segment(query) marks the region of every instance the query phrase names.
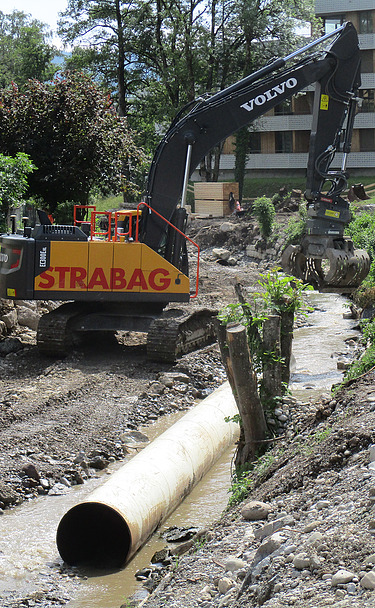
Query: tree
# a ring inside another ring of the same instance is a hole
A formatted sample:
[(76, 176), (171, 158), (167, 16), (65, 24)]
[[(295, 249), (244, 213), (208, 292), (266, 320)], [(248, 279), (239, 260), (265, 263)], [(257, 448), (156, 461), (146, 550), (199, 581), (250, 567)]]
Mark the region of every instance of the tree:
[(28, 176), (35, 168), (28, 156), (22, 153), (18, 153), (14, 158), (0, 154), (0, 226), (2, 230), (6, 229), (8, 222), (9, 211), (11, 207), (18, 206), (27, 189), (28, 183)]
[[(60, 22), (60, 33), (68, 43), (85, 43), (86, 50), (73, 53), (74, 60), (85, 61), (85, 66), (100, 71), (106, 79), (114, 77), (115, 58), (117, 69), (117, 95), (120, 114), (126, 114), (133, 125), (150, 125), (162, 132), (183, 106), (201, 95), (224, 88), (263, 65), (272, 57), (293, 46), (295, 26), (300, 20), (310, 18), (313, 12), (313, 0), (193, 0), (69, 0), (68, 8)], [(218, 179), (221, 145), (208, 156), (202, 170), (208, 179)]]
[(119, 117), (114, 110), (110, 97), (102, 92), (89, 77), (79, 74), (66, 73), (55, 79), (53, 83), (41, 83), (35, 80), (28, 82), (22, 92), (14, 85), (1, 92), (0, 118), (0, 151), (6, 154), (13, 155), (20, 151), (28, 154), (38, 169), (29, 177), (29, 195), (42, 198), (52, 212), (58, 203), (67, 200), (86, 204), (92, 188), (96, 188), (103, 193), (119, 191), (125, 187), (124, 174), (128, 172), (127, 186), (144, 159), (143, 154), (134, 144), (132, 135), (125, 120)]
[(139, 28), (138, 16), (135, 11), (138, 3), (131, 0), (126, 2), (119, 0), (69, 0), (67, 9), (62, 14), (59, 24), (59, 34), (69, 45), (79, 41), (86, 50), (74, 54), (70, 67), (74, 67), (74, 61), (78, 59), (84, 67), (95, 64), (102, 73), (106, 73), (106, 80), (117, 80), (117, 92), (118, 112), (120, 116), (127, 116), (127, 96), (132, 93), (133, 70), (136, 59), (131, 45), (133, 28)]
[(52, 65), (51, 61), (56, 52), (55, 48), (47, 42), (51, 34), (47, 31), (45, 25), (20, 11), (15, 11), (11, 14), (5, 14), (0, 11), (0, 87), (8, 86), (13, 81), (21, 88), (29, 78), (34, 78), (45, 81), (53, 77), (56, 67)]

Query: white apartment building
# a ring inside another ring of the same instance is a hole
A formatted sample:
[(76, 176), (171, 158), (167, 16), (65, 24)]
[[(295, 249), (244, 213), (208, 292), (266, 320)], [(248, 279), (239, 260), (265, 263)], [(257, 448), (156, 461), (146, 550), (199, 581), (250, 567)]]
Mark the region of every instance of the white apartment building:
[[(375, 87), (375, 0), (315, 0), (315, 14), (323, 20), (325, 33), (331, 32), (345, 21), (352, 21), (358, 32), (362, 60), (361, 75), (362, 83), (360, 92), (363, 102), (355, 119), (352, 143), (352, 150), (349, 156), (347, 167), (351, 175), (375, 175), (375, 106), (374, 95)], [(306, 169), (312, 116), (311, 112), (313, 93), (313, 87), (307, 92), (281, 104), (254, 124), (255, 131), (251, 133), (251, 151), (247, 163), (247, 169), (254, 175), (274, 174), (281, 175), (288, 173), (292, 170), (302, 172)], [(225, 143), (220, 166), (221, 173), (219, 179), (233, 179), (235, 137), (231, 137)], [(339, 153), (334, 164), (340, 167), (341, 161)]]

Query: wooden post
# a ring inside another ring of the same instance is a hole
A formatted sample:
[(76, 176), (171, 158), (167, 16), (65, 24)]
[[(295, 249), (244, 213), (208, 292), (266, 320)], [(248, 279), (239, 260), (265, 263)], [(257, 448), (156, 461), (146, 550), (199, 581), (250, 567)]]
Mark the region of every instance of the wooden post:
[(280, 358), (281, 353), (280, 342), (280, 335), (281, 319), (279, 315), (271, 315), (263, 322), (263, 346), (265, 354), (263, 365), (263, 378), (261, 386), (261, 398), (263, 406), (273, 401), (275, 397), (282, 395), (282, 364)]
[(294, 325), (294, 311), (283, 311), (280, 313), (281, 319), (281, 327), (280, 331), (281, 339), (281, 347), (280, 349), (283, 362), (281, 370), (281, 381), (287, 386), (289, 385), (290, 377), (290, 364), (292, 352), (293, 331)]
[(235, 399), (238, 407), (238, 401), (232, 367), (229, 351), (228, 345), (226, 339), (226, 331), (230, 324), (227, 326), (222, 324), (220, 320), (217, 317), (215, 320), (215, 327), (222, 360), (226, 373), (228, 381), (230, 385)]
[(267, 427), (264, 414), (258, 393), (256, 375), (253, 370), (247, 340), (247, 335), (246, 328), (240, 323), (227, 327), (226, 335), (237, 398), (237, 402), (241, 418), (244, 436), (243, 444), (239, 445), (235, 461), (236, 467), (243, 466), (254, 458), (258, 445), (266, 437)]

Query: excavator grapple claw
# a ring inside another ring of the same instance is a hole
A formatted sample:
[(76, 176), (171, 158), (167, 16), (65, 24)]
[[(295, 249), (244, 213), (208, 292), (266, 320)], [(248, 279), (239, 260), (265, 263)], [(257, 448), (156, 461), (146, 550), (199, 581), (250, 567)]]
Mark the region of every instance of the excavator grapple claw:
[(307, 283), (310, 283), (321, 292), (350, 293), (357, 289), (368, 273), (370, 268), (370, 260), (369, 256), (365, 250), (360, 250), (346, 251), (339, 249), (331, 248), (327, 248), (321, 257), (307, 257), (302, 251), (300, 246), (289, 245), (283, 252), (281, 260), (282, 268), (287, 272)]

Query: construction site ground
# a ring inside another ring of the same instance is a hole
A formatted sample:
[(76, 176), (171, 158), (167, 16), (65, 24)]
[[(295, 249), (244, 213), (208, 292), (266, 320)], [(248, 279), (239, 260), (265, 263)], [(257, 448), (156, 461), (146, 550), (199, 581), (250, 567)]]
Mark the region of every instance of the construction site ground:
[[(241, 515), (242, 504), (231, 509), (212, 528), (205, 542), (201, 542), (176, 562), (147, 601), (147, 608), (239, 607), (263, 605), (270, 608), (294, 605), (300, 608), (327, 606), (375, 606), (375, 575), (372, 570), (375, 559), (375, 515), (373, 511), (375, 484), (370, 463), (375, 424), (374, 371), (334, 395), (327, 395), (295, 412), (299, 425), (292, 437), (278, 441), (269, 453), (269, 463), (254, 477), (252, 493), (246, 499), (267, 503), (267, 516), (252, 523)], [(95, 342), (73, 352), (65, 359), (51, 359), (39, 354), (35, 344), (35, 332), (20, 328), (17, 332), (24, 348), (0, 359), (1, 374), (0, 429), (0, 508), (10, 508), (25, 500), (38, 500), (39, 494), (48, 494), (56, 484), (83, 483), (92, 470), (104, 468), (108, 462), (122, 458), (126, 452), (126, 438), (129, 433), (169, 412), (186, 409), (225, 381), (225, 375), (216, 344), (184, 356), (175, 364), (156, 363), (146, 360), (146, 340), (143, 334), (120, 334), (115, 341)], [(276, 266), (288, 214), (280, 214), (279, 235), (269, 255), (264, 250), (254, 221), (243, 218), (195, 219), (189, 230), (202, 248), (199, 300), (196, 305), (219, 309), (235, 300), (234, 283), (239, 282), (249, 288), (255, 288), (259, 273)], [(32, 597), (9, 598), (6, 608), (62, 606), (66, 601), (51, 581), (50, 588)], [(232, 266), (218, 262), (212, 251), (217, 247), (227, 247), (237, 263)], [(259, 257), (248, 257), (245, 247), (259, 242)], [(258, 531), (271, 522), (278, 522), (266, 530)], [(348, 574), (332, 579), (340, 571)]]

